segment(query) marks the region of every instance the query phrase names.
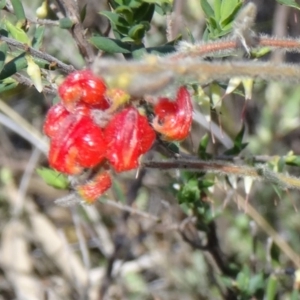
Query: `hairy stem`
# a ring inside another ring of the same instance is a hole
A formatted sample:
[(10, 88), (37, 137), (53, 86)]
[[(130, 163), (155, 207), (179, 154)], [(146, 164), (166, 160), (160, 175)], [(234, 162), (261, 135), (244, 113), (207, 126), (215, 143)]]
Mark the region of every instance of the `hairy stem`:
[(277, 185), (283, 189), (289, 188), (296, 189), (300, 189), (300, 179), (298, 178), (280, 173), (276, 173), (271, 170), (264, 165), (261, 164), (254, 167), (243, 165), (236, 165), (221, 161), (214, 161), (192, 160), (183, 160), (185, 159), (180, 160), (156, 161), (148, 161), (143, 163), (142, 165), (147, 168), (170, 169), (184, 169), (198, 171), (203, 171), (211, 173), (240, 176), (241, 177), (251, 177), (258, 180), (263, 180)]

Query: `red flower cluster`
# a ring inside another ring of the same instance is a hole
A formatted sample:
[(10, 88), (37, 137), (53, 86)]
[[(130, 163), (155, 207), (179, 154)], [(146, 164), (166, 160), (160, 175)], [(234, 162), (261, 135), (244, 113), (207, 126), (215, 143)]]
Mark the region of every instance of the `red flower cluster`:
[[(150, 149), (155, 139), (156, 135), (153, 128), (168, 140), (182, 140), (188, 135), (192, 120), (192, 106), (190, 96), (186, 88), (180, 87), (175, 102), (165, 98), (160, 99), (153, 109), (156, 115), (152, 127), (149, 123), (147, 117), (141, 114), (133, 105), (129, 104), (120, 110), (119, 106), (129, 99), (129, 95), (119, 90), (107, 89), (105, 82), (88, 70), (74, 72), (69, 75), (58, 89), (61, 102), (53, 106), (48, 112), (44, 125), (44, 132), (51, 139), (49, 155), (49, 163), (51, 167), (65, 174), (76, 175), (82, 173), (84, 169), (98, 167), (101, 171), (86, 183), (76, 186), (77, 193), (88, 203), (92, 203), (111, 186), (112, 182), (109, 170), (110, 165), (117, 173), (138, 168), (140, 157)], [(101, 115), (104, 120), (97, 120), (97, 115)]]

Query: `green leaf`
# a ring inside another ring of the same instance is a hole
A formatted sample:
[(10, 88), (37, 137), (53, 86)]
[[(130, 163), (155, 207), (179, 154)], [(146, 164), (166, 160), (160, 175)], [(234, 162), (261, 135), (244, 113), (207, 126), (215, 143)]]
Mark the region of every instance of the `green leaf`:
[(209, 140), (209, 138), (208, 134), (205, 134), (201, 139), (201, 140), (198, 147), (198, 153), (197, 151), (199, 158), (204, 159), (206, 159), (210, 157), (210, 156), (206, 151)]
[[(17, 72), (26, 68), (27, 68), (27, 61), (25, 57), (26, 54), (23, 52), (16, 57), (9, 61), (9, 62), (5, 64), (1, 72), (0, 73), (0, 80), (4, 79), (13, 75)], [(50, 70), (50, 65), (47, 61), (40, 59), (34, 58), (34, 61), (39, 67)]]
[(201, 180), (198, 185), (198, 186), (202, 191), (202, 189), (206, 189), (214, 185), (215, 184), (214, 180), (206, 179), (205, 180)]
[[(221, 10), (222, 13), (220, 25), (224, 30), (224, 26), (228, 25), (232, 26), (232, 24), (237, 13), (240, 9), (242, 5), (242, 2), (238, 1), (240, 0), (236, 0), (234, 1), (239, 2), (232, 10), (230, 3), (228, 6), (227, 13), (223, 12), (223, 10)], [(222, 4), (225, 3), (231, 2), (229, 1), (224, 1), (226, 2), (222, 2)]]
[[(217, 22), (218, 23), (220, 22), (221, 16), (221, 8), (222, 0), (215, 0), (214, 1), (214, 15)], [(227, 1), (225, 0), (223, 0), (223, 1)]]
[(39, 168), (38, 167), (37, 172), (43, 179), (47, 184), (57, 189), (68, 189), (69, 187), (69, 182), (66, 176), (54, 170), (47, 168)]
[(124, 4), (127, 5), (131, 8), (135, 10), (136, 9), (137, 9), (141, 6), (141, 2), (143, 1), (140, 0), (127, 0), (127, 3)]
[(169, 150), (167, 151), (173, 152), (173, 154), (179, 154), (180, 150), (179, 149), (179, 142), (173, 142), (169, 143), (167, 142), (163, 142), (164, 146), (165, 147)]
[(300, 5), (295, 2), (297, 1), (291, 0), (275, 0), (280, 4), (286, 5), (297, 9), (300, 9)]
[(0, 0), (0, 9), (3, 9), (6, 5), (6, 0)]
[(202, 9), (205, 14), (207, 18), (213, 18), (214, 16), (214, 11), (210, 5), (207, 0), (201, 0), (201, 3), (200, 1)]
[(42, 92), (43, 88), (41, 72), (40, 67), (35, 63), (33, 59), (30, 55), (26, 55), (25, 57), (27, 61), (27, 73), (31, 80), (32, 80), (33, 84), (38, 91), (41, 92)]
[(259, 273), (250, 278), (249, 285), (247, 291), (248, 293), (252, 295), (257, 293), (259, 290), (263, 290), (263, 289), (265, 286), (264, 277), (263, 273)]
[(89, 42), (95, 46), (97, 48), (108, 53), (130, 53), (130, 47), (131, 46), (118, 40), (100, 36), (94, 36), (89, 39)]
[(3, 80), (0, 80), (0, 93), (2, 93), (15, 88), (17, 87), (19, 83), (17, 81), (10, 77), (11, 78), (7, 78)]
[(128, 36), (126, 36), (120, 39), (120, 41), (124, 43), (129, 43), (134, 44), (135, 42), (135, 40)]
[(110, 6), (111, 6), (113, 10), (115, 9), (120, 5), (124, 5), (124, 1), (122, 0), (109, 0), (108, 2)]
[(114, 34), (117, 39), (122, 39), (122, 37), (127, 36), (130, 26), (126, 20), (121, 16), (115, 13), (108, 11), (104, 11), (99, 14), (103, 15), (108, 18), (111, 24)]
[[(156, 11), (156, 13), (160, 14), (161, 15), (166, 15), (166, 14), (171, 12), (173, 8), (173, 0), (142, 0), (148, 4), (153, 4), (153, 7), (151, 7), (151, 12), (153, 8), (153, 12)], [(150, 12), (147, 18), (141, 18), (138, 20), (145, 20), (150, 22), (152, 18), (152, 16)], [(146, 6), (142, 6), (145, 4), (142, 4), (141, 9)], [(142, 13), (143, 13), (141, 10), (139, 11)], [(146, 13), (146, 9), (145, 7), (145, 11)], [(148, 10), (147, 14), (149, 12)]]
[(221, 16), (220, 20), (221, 22), (226, 19), (230, 16), (231, 16), (234, 11), (238, 5), (240, 1), (238, 0), (223, 0), (221, 4)]
[(200, 190), (198, 186), (198, 180), (195, 178), (193, 178), (189, 180), (183, 185), (178, 193), (178, 199), (180, 204), (185, 203), (193, 203), (197, 201), (199, 201), (200, 195)]
[[(126, 203), (126, 198), (124, 192), (124, 190), (119, 181), (115, 180), (114, 180), (112, 185), (113, 191), (116, 196), (119, 202), (120, 201), (122, 203)], [(105, 198), (101, 199), (105, 204)]]
[(119, 6), (115, 11), (115, 13), (122, 15), (122, 17), (124, 17), (129, 24), (132, 24), (134, 20), (133, 17), (133, 13), (132, 9), (127, 6)]
[(155, 12), (158, 14), (163, 16), (167, 14), (172, 12), (172, 5), (168, 4), (163, 4), (165, 5), (155, 5)]
[(0, 73), (1, 71), (2, 70), (5, 63), (7, 50), (8, 50), (8, 47), (6, 42), (0, 42)]
[(272, 243), (270, 250), (270, 255), (272, 260), (272, 264), (274, 268), (280, 267), (280, 256), (281, 252), (277, 244), (273, 242)]
[(234, 141), (235, 146), (239, 147), (244, 144), (242, 142), (244, 135), (245, 129), (245, 125), (244, 123), (241, 129), (237, 135)]
[(163, 45), (163, 46), (144, 48), (140, 48), (132, 51), (133, 58), (137, 59), (141, 59), (145, 54), (150, 54), (163, 55), (171, 53), (175, 51), (176, 49), (174, 46), (170, 45)]
[(247, 288), (249, 283), (250, 277), (250, 272), (247, 266), (245, 266), (241, 272), (239, 272), (236, 279), (238, 288), (242, 291), (246, 291)]
[(42, 45), (45, 29), (45, 26), (43, 25), (39, 26), (37, 26), (36, 29), (32, 42), (32, 47), (36, 49), (40, 49)]
[(272, 50), (268, 47), (262, 47), (264, 48), (256, 49), (251, 50), (251, 58), (260, 58), (270, 53), (271, 51)]
[(283, 199), (284, 191), (278, 186), (274, 184), (271, 185), (274, 191), (280, 200), (281, 200)]
[(30, 46), (31, 44), (31, 42), (29, 38), (25, 32), (25, 31), (12, 24), (12, 23), (7, 20), (4, 21), (4, 22), (9, 33), (13, 38), (22, 43), (26, 44)]
[(266, 292), (266, 300), (272, 300), (276, 298), (277, 288), (278, 284), (278, 280), (274, 275), (270, 275), (270, 276), (267, 283)]
[(222, 93), (220, 85), (216, 84), (218, 83), (213, 82), (210, 86), (210, 92), (211, 96), (212, 106), (213, 109), (217, 109), (221, 107), (222, 103)]
[(282, 157), (281, 156), (277, 162), (277, 167), (276, 165), (277, 172), (282, 172), (284, 171), (285, 163), (285, 159)]
[(234, 145), (233, 148), (229, 149), (228, 150), (224, 152), (224, 154), (229, 155), (236, 155), (240, 153), (248, 144), (249, 143), (244, 143), (242, 142), (245, 130), (245, 126), (244, 123), (240, 131), (237, 135), (234, 141)]
[(80, 13), (80, 21), (83, 22), (84, 22), (86, 16), (87, 10), (87, 4), (85, 4), (81, 10)]
[(129, 26), (128, 22), (121, 16), (118, 14), (108, 11), (104, 11), (100, 13), (102, 15), (109, 19), (109, 20), (111, 24), (114, 28), (117, 26), (123, 26), (124, 28), (128, 28)]
[(173, 0), (143, 0), (143, 2), (155, 4), (162, 6), (163, 5), (168, 4), (172, 5), (173, 4)]
[(135, 23), (138, 23), (142, 21), (151, 22), (155, 9), (155, 5), (150, 5), (146, 3), (143, 3), (138, 9), (134, 10), (133, 18), (135, 21)]
[(150, 24), (148, 22), (144, 22), (133, 26), (129, 31), (128, 33), (129, 37), (130, 37), (136, 41), (142, 41), (140, 40), (144, 37), (146, 30), (147, 32), (150, 28)]
[(0, 80), (4, 79), (13, 75), (17, 72), (27, 67), (27, 63), (24, 52), (18, 56), (11, 60), (7, 63), (4, 66), (0, 74)]
[(25, 23), (26, 19), (26, 18), (23, 6), (21, 1), (19, 0), (11, 0), (12, 5), (16, 16), (18, 20), (19, 21), (23, 22), (24, 21)]
[(67, 18), (61, 18), (59, 21), (59, 27), (63, 29), (70, 29), (72, 28), (74, 24), (72, 20), (71, 19), (66, 17)]
[(296, 166), (300, 166), (300, 156), (296, 155), (290, 155), (285, 158), (285, 162), (287, 165)]

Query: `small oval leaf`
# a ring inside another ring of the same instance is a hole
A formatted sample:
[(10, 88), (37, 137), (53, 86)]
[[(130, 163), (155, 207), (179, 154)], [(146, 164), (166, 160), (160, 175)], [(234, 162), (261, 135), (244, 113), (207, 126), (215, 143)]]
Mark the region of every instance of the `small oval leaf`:
[(32, 41), (32, 47), (36, 49), (40, 49), (41, 48), (44, 35), (45, 27), (44, 25), (40, 25), (42, 26), (37, 26), (36, 29), (33, 40)]
[(66, 176), (54, 170), (47, 168), (39, 168), (38, 167), (37, 172), (47, 184), (57, 189), (68, 189), (69, 185), (69, 184), (68, 180)]
[(70, 18), (63, 18), (59, 20), (59, 27), (63, 29), (70, 29), (72, 28), (74, 24)]
[(10, 77), (11, 78), (7, 78), (3, 80), (0, 80), (0, 93), (2, 93), (10, 90), (13, 89), (18, 86), (19, 83), (17, 81)]
[(12, 5), (16, 16), (19, 21), (25, 21), (26, 19), (26, 18), (23, 6), (21, 1), (19, 0), (11, 0), (11, 3)]
[(21, 29), (14, 25), (10, 22), (8, 20), (4, 20), (5, 24), (8, 31), (13, 38), (20, 42), (28, 45), (31, 46), (31, 42), (28, 37), (24, 30)]
[(100, 36), (94, 36), (89, 39), (89, 42), (95, 46), (97, 48), (108, 53), (130, 53), (130, 47), (129, 45), (118, 40), (113, 39)]
[(2, 70), (5, 63), (6, 55), (8, 48), (8, 46), (6, 42), (1, 42), (0, 45), (0, 73), (1, 71)]
[(39, 92), (42, 92), (43, 88), (42, 82), (41, 73), (39, 66), (35, 63), (31, 56), (27, 55), (26, 57), (27, 63), (27, 73), (31, 79), (34, 85)]

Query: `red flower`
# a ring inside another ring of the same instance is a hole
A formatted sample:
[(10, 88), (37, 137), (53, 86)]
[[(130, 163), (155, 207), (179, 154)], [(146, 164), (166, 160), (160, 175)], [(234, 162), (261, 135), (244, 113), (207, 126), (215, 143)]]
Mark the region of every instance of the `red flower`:
[(191, 127), (192, 121), (192, 117), (193, 109), (190, 95), (188, 91), (185, 87), (180, 87), (177, 94), (176, 100), (172, 101), (167, 98), (161, 98), (154, 108), (156, 116), (153, 121), (153, 128), (158, 132), (162, 134), (165, 139), (170, 141), (177, 140), (182, 140), (186, 138), (189, 133)]
[(102, 129), (97, 126), (90, 117), (70, 114), (61, 125), (59, 130), (51, 140), (49, 156), (49, 164), (55, 169), (63, 173), (70, 174), (77, 174), (81, 172), (83, 168), (90, 168), (95, 166), (101, 162), (104, 158), (106, 148), (105, 145)]
[(74, 112), (75, 107), (80, 103), (83, 103), (95, 108), (103, 110), (108, 109), (110, 105), (108, 101), (105, 96), (106, 86), (102, 78), (96, 76), (89, 70), (83, 70), (81, 71), (77, 71), (70, 74), (59, 87), (58, 90), (59, 95), (62, 100), (62, 102), (69, 112)]
[(138, 110), (133, 107), (129, 107), (114, 115), (108, 124), (104, 131), (104, 134), (107, 147), (106, 157), (117, 172), (127, 171), (138, 167), (140, 156), (148, 151), (151, 147), (155, 139), (155, 134), (146, 117), (139, 114)]
[(69, 114), (70, 114), (65, 108), (62, 104), (58, 103), (50, 108), (46, 116), (46, 117), (43, 128), (45, 134), (49, 137), (54, 137), (59, 131), (62, 126), (63, 123)]
[(95, 202), (103, 193), (111, 187), (112, 183), (111, 177), (109, 173), (110, 172), (105, 171), (104, 172), (98, 173), (93, 179), (89, 181), (85, 184), (79, 185), (76, 188), (77, 193), (89, 204), (91, 204)]

